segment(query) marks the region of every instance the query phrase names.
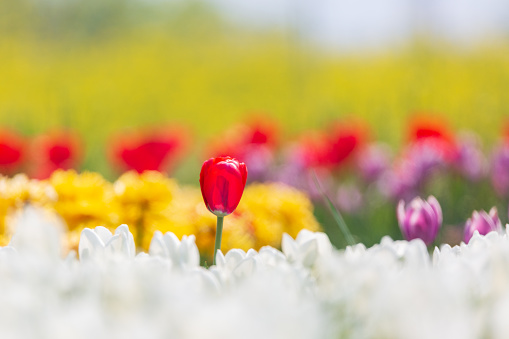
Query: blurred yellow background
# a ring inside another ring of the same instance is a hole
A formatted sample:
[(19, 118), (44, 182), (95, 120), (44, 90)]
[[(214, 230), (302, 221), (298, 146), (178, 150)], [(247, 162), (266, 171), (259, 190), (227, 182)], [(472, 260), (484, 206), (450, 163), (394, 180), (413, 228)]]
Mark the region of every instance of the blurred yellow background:
[(176, 174), (181, 181), (196, 183), (203, 154), (199, 152), (205, 141), (253, 113), (265, 112), (279, 123), (285, 138), (291, 138), (305, 130), (323, 127), (332, 120), (353, 116), (367, 121), (375, 137), (396, 145), (402, 142), (408, 117), (415, 112), (429, 112), (442, 116), (456, 129), (470, 129), (480, 133), (488, 144), (492, 144), (500, 135), (509, 105), (508, 87), (509, 71), (509, 44), (491, 41), (474, 48), (460, 49), (418, 38), (401, 48), (337, 54), (322, 50), (289, 29), (253, 30), (238, 27), (223, 20), (208, 7), (197, 1), (172, 2), (155, 6), (133, 1), (77, 1), (71, 3), (52, 1), (42, 4), (26, 0), (18, 1), (0, 0), (0, 120), (3, 127), (11, 127), (30, 136), (58, 126), (68, 127), (80, 133), (85, 142), (86, 156), (83, 168), (98, 171), (110, 178), (115, 177), (106, 160), (107, 146), (111, 135), (126, 128), (166, 123), (184, 126), (192, 132), (194, 148)]

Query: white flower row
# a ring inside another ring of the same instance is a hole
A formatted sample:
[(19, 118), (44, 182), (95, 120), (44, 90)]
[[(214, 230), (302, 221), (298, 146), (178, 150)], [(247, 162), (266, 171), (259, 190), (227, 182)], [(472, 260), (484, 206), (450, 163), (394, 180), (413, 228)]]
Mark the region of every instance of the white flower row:
[(395, 241), (385, 237), (379, 244), (367, 249), (361, 244), (339, 251), (334, 249), (325, 234), (302, 231), (295, 240), (285, 234), (282, 243), (282, 251), (269, 247), (246, 252), (237, 249), (218, 254), (217, 265), (206, 268), (199, 266), (199, 253), (192, 235), (179, 240), (173, 233), (155, 233), (148, 253), (136, 254), (133, 237), (126, 225), (119, 226), (113, 234), (104, 227), (83, 230), (79, 245), (79, 261), (75, 252), (61, 258), (59, 222), (47, 218), (38, 211), (28, 209), (17, 219), (16, 232), (9, 246), (0, 248), (0, 338), (95, 338), (408, 338), (509, 338), (509, 239), (507, 234), (491, 233), (483, 237), (476, 233), (468, 245), (436, 247), (431, 257), (422, 241)]

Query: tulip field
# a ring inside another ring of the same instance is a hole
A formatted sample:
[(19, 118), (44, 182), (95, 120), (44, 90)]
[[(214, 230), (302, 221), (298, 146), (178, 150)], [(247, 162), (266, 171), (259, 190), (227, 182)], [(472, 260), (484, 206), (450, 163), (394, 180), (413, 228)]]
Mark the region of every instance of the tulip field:
[(438, 335), (450, 338), (506, 338), (509, 330), (506, 319), (509, 303), (507, 287), (508, 279), (509, 241), (506, 231), (492, 232), (483, 237), (476, 232), (468, 244), (457, 246), (442, 245), (429, 253), (423, 240), (395, 241), (385, 236), (378, 245), (368, 248), (360, 243), (340, 251), (333, 247), (324, 233), (302, 230), (295, 239), (285, 234), (279, 247), (264, 246), (259, 251), (234, 249), (226, 253), (218, 252), (216, 265), (205, 268), (199, 265), (199, 255), (195, 235), (179, 238), (172, 233), (154, 232), (148, 251), (137, 254), (134, 236), (125, 224), (112, 231), (103, 227), (87, 228), (81, 233), (77, 252), (63, 253), (59, 245), (63, 227), (59, 220), (49, 218), (41, 211), (26, 209), (16, 223), (16, 232), (9, 246), (0, 248), (1, 281), (0, 298), (0, 324), (4, 338), (109, 338), (113, 337), (186, 338), (278, 338), (290, 336), (294, 338), (433, 338)]
[(305, 31), (293, 30), (290, 25), (263, 29), (244, 26), (227, 20), (202, 1), (78, 0), (71, 2), (20, 0), (0, 0), (0, 339), (47, 338), (247, 338), (400, 339), (415, 338), (501, 339), (509, 338), (509, 194), (509, 43), (495, 39), (460, 49), (418, 34), (403, 46), (367, 51), (330, 51), (307, 39)]
[[(203, 165), (202, 174), (196, 176), (194, 185), (181, 183), (169, 174), (178, 164), (184, 145), (190, 141), (176, 131), (146, 130), (113, 145), (111, 165), (127, 171), (111, 182), (96, 172), (75, 172), (82, 151), (76, 136), (66, 131), (35, 138), (31, 145), (11, 132), (3, 134), (3, 159), (5, 175), (2, 179), (1, 238), (6, 245), (15, 230), (7, 225), (11, 217), (27, 205), (41, 206), (64, 218), (69, 232), (68, 248), (74, 248), (83, 228), (99, 226), (114, 227), (124, 222), (131, 226), (141, 249), (146, 249), (154, 230), (170, 231), (180, 236), (202, 234), (197, 240), (203, 262), (210, 261), (214, 253), (215, 224), (214, 215), (226, 218), (226, 248), (258, 249), (265, 245), (275, 246), (285, 232), (295, 236), (301, 228), (326, 231), (335, 247), (341, 248), (359, 242), (369, 246), (375, 244), (384, 236), (408, 240), (420, 238), (428, 245), (444, 243), (454, 245), (469, 239), (476, 229), (483, 234), (500, 229), (507, 219), (507, 203), (505, 199), (509, 193), (509, 138), (502, 133), (498, 145), (488, 154), (481, 148), (480, 138), (473, 133), (457, 134), (430, 117), (420, 117), (409, 124), (409, 141), (399, 155), (387, 144), (367, 138), (365, 124), (348, 122), (338, 123), (321, 131), (303, 135), (298, 141), (282, 145), (269, 118), (231, 127), (227, 138), (209, 143), (208, 154), (223, 157), (233, 157), (218, 168)], [(468, 219), (477, 219), (491, 210), (493, 225), (481, 226), (479, 222), (469, 223)], [(22, 153), (37, 150), (32, 162), (23, 160)], [(427, 204), (415, 198), (428, 198), (434, 203)], [(24, 168), (30, 169), (26, 174), (18, 172)], [(201, 194), (196, 184), (202, 185)]]

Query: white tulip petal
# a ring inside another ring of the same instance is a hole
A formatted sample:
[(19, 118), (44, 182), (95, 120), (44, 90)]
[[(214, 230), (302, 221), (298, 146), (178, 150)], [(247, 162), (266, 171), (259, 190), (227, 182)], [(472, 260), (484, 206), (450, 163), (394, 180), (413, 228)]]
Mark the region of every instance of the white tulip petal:
[(165, 258), (169, 258), (169, 254), (168, 250), (165, 245), (162, 232), (158, 231), (155, 231), (150, 244), (149, 249), (149, 254), (152, 256), (159, 256)]
[(253, 274), (256, 268), (256, 260), (252, 257), (248, 257), (237, 265), (233, 272), (236, 277), (240, 279), (249, 277)]
[(284, 233), (282, 237), (282, 250), (288, 259), (288, 260), (292, 261), (296, 260), (297, 253), (298, 249), (297, 243), (292, 237), (285, 233)]
[(113, 235), (110, 230), (102, 226), (98, 226), (94, 228), (94, 231), (101, 240), (103, 244), (105, 244), (110, 240)]
[(92, 257), (98, 255), (97, 252), (104, 250), (104, 244), (102, 240), (97, 233), (92, 230), (86, 227), (81, 233), (79, 245), (79, 253), (80, 259), (84, 259)]

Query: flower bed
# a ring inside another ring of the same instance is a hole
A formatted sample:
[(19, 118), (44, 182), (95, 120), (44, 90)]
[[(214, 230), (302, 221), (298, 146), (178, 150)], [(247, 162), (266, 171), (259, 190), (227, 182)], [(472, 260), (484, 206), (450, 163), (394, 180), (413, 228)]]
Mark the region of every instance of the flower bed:
[[(215, 217), (205, 207), (199, 188), (179, 185), (177, 181), (155, 171), (146, 171), (142, 174), (127, 172), (112, 183), (105, 180), (100, 174), (92, 172), (77, 173), (72, 170), (67, 171), (57, 171), (47, 180), (33, 180), (20, 173), (12, 178), (0, 177), (0, 245), (7, 244), (16, 228), (10, 221), (16, 213), (27, 205), (34, 205), (57, 214), (62, 218), (66, 225), (67, 239), (66, 243), (69, 248), (77, 248), (80, 234), (83, 228), (102, 225), (112, 230), (121, 223), (129, 224), (137, 245), (141, 249), (147, 250), (154, 231), (159, 230), (163, 232), (170, 231), (180, 237), (193, 234), (197, 236), (197, 242), (203, 260), (209, 260), (213, 252), (215, 229)], [(320, 230), (320, 226), (313, 215), (313, 207), (310, 200), (303, 192), (280, 183), (249, 184), (237, 209), (225, 222), (223, 249), (238, 248), (246, 250), (253, 248), (257, 249), (265, 245), (278, 246), (283, 232), (296, 236), (301, 229)]]
[(136, 253), (134, 239), (126, 225), (119, 226), (113, 234), (103, 227), (82, 230), (78, 251), (62, 257), (59, 224), (35, 209), (27, 209), (16, 221), (17, 230), (9, 246), (0, 248), (0, 326), (3, 338), (320, 338), (507, 338), (509, 327), (505, 317), (509, 308), (509, 235), (494, 232), (482, 237), (476, 232), (468, 245), (436, 247), (430, 256), (422, 240), (396, 241), (386, 238), (370, 249), (359, 244), (341, 251), (334, 250), (325, 234), (302, 230), (296, 239), (284, 235), (281, 251), (267, 246), (258, 251), (234, 249), (218, 256), (217, 265), (206, 268), (199, 266), (199, 254), (193, 235), (179, 239), (173, 234), (156, 232), (151, 241), (148, 253)]

